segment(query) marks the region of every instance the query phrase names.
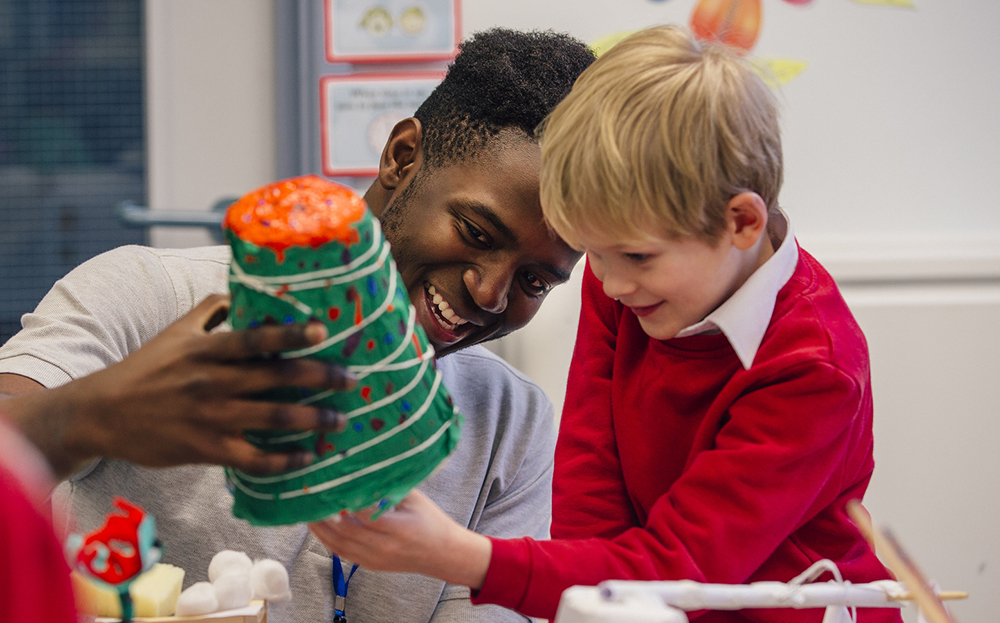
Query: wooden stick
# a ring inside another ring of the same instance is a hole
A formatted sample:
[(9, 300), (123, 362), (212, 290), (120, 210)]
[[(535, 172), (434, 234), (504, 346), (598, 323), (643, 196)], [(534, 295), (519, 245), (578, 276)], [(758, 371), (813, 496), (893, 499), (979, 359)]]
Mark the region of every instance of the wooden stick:
[(884, 557), (888, 565), (897, 577), (908, 589), (912, 598), (930, 623), (957, 623), (930, 587), (928, 581), (889, 531), (877, 529), (872, 525), (870, 517), (856, 499), (847, 504), (848, 513), (859, 529), (868, 541), (875, 544), (876, 551)]
[[(942, 601), (955, 600), (959, 600), (968, 598), (968, 593), (963, 591), (942, 591), (937, 594), (937, 598)], [(904, 593), (903, 595), (896, 597), (890, 596), (887, 598), (891, 601), (908, 601), (915, 600), (915, 597), (908, 593)]]

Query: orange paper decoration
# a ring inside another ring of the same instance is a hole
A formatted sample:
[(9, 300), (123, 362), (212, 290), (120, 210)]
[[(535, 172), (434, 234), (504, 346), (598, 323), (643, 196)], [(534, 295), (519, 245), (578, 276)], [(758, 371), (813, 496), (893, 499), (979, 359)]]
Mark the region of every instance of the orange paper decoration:
[(699, 0), (692, 13), (690, 20), (691, 31), (699, 39), (720, 42), (734, 48), (742, 54), (750, 51), (758, 40), (761, 22), (761, 0)]

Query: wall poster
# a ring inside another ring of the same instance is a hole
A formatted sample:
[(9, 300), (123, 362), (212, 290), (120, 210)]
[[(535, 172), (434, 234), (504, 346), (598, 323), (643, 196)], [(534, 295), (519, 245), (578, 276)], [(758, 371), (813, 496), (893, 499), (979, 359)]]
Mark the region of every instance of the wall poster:
[(326, 57), (329, 62), (349, 62), (353, 63), (446, 60), (455, 57), (461, 32), (459, 0), (325, 0)]
[(330, 176), (368, 177), (377, 175), (379, 159), (386, 140), (397, 122), (412, 115), (444, 77), (444, 72), (423, 72), (419, 73), (398, 73), (330, 75), (320, 79), (320, 106), (323, 174)]

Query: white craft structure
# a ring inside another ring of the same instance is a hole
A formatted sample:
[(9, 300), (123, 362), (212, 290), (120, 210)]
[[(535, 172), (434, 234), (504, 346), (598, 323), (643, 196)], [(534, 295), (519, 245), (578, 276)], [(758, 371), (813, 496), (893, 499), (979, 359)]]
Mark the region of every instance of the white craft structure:
[[(864, 584), (853, 584), (843, 581), (835, 564), (828, 560), (820, 560), (789, 583), (761, 582), (737, 585), (700, 583), (688, 580), (644, 582), (632, 581), (606, 581), (596, 587), (574, 586), (563, 593), (554, 623), (688, 623), (685, 611), (704, 610), (737, 610), (749, 608), (826, 608), (823, 623), (848, 623), (856, 618), (852, 609), (865, 607), (901, 608), (900, 598), (908, 593), (904, 584), (893, 581), (882, 581)], [(836, 579), (823, 583), (811, 583), (825, 571), (830, 571)]]

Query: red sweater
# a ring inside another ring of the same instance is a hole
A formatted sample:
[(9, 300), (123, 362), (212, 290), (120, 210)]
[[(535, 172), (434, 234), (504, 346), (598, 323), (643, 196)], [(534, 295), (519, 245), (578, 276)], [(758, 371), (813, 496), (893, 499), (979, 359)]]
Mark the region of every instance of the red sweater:
[(53, 530), (39, 492), (25, 491), (25, 482), (16, 476), (13, 470), (23, 473), (26, 466), (8, 463), (25, 457), (11, 451), (12, 444), (21, 443), (19, 439), (3, 439), (9, 432), (0, 415), (0, 447), (4, 454), (0, 456), (0, 621), (23, 623), (73, 623), (77, 620), (70, 580), (70, 570), (64, 558), (62, 547)]
[[(868, 353), (865, 339), (828, 273), (801, 249), (796, 271), (777, 296), (774, 312), (751, 369), (745, 370), (723, 334), (658, 341), (646, 336), (633, 313), (607, 297), (588, 266), (584, 277), (582, 310), (555, 459), (552, 541), (493, 540), (493, 554), (485, 583), (474, 602), (499, 604), (532, 616), (553, 618), (562, 591), (573, 585), (594, 585), (606, 579), (685, 579), (716, 583), (740, 583), (764, 580), (788, 581), (822, 557), (834, 560), (847, 581), (862, 583), (890, 577), (845, 513), (846, 502), (863, 496), (873, 471), (872, 406)], [(700, 621), (821, 621), (823, 610), (751, 610), (701, 613)], [(858, 616), (867, 621), (900, 621), (898, 609), (863, 609)]]

